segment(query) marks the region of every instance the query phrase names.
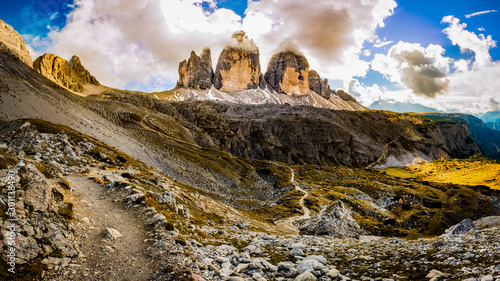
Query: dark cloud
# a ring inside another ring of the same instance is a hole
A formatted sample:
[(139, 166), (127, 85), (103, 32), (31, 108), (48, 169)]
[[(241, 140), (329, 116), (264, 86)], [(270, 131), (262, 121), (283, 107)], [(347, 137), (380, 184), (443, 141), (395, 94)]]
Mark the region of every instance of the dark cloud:
[(443, 94), (447, 92), (449, 87), (449, 79), (446, 78), (446, 74), (442, 71), (436, 67), (430, 64), (417, 67), (413, 66), (402, 68), (402, 80), (415, 94), (429, 97), (434, 98), (438, 94)]

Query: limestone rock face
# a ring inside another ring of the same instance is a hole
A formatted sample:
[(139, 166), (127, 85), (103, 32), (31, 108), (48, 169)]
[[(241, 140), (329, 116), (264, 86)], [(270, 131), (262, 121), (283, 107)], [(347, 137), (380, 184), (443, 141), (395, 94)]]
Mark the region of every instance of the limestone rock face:
[(250, 41), (243, 31), (235, 32), (232, 37), (237, 40), (236, 44), (230, 44), (223, 49), (219, 57), (215, 72), (214, 83), (214, 87), (222, 91), (239, 91), (249, 89), (254, 89), (259, 87), (260, 81), (261, 71), (259, 50), (251, 39)]
[(311, 90), (323, 97), (327, 99), (331, 98), (333, 96), (337, 96), (343, 100), (347, 101), (358, 102), (350, 95), (342, 90), (332, 90), (330, 87), (326, 78), (322, 80), (319, 74), (314, 70), (309, 70), (309, 86)]
[(318, 94), (323, 97), (328, 98), (330, 97), (332, 91), (331, 90), (328, 84), (328, 80), (326, 79), (322, 80), (319, 74), (314, 70), (310, 70), (309, 73), (308, 77), (308, 81), (310, 89)]
[(212, 66), (211, 53), (209, 47), (202, 50), (201, 56), (197, 56), (195, 52), (192, 50), (190, 57), (187, 61), (185, 60), (180, 63), (178, 71), (179, 75), (179, 79), (177, 83), (177, 87), (193, 88), (198, 89), (209, 89), (212, 85), (214, 74)]
[(84, 67), (81, 63), (81, 62), (78, 56), (73, 56), (70, 61), (69, 64), (70, 67), (79, 79), (85, 84), (90, 84), (98, 86), (100, 84), (96, 78), (90, 74), (90, 72), (86, 69)]
[(338, 201), (333, 202), (326, 206), (316, 215), (304, 223), (299, 228), (300, 234), (313, 235), (329, 235), (341, 238), (358, 238), (362, 231), (361, 227), (357, 223), (351, 215), (350, 211), (344, 205), (339, 199)]
[(6, 23), (0, 19), (0, 52), (8, 53), (15, 56), (25, 63), (31, 67), (32, 65), (32, 60), (28, 49), (27, 48), (26, 44), (18, 32), (14, 30), (14, 28)]
[(305, 56), (295, 51), (288, 50), (274, 54), (269, 63), (265, 76), (266, 81), (271, 88), (278, 92), (283, 93), (297, 95), (303, 95), (309, 93), (309, 81), (308, 77), (309, 73), (309, 65)]
[(73, 56), (70, 62), (69, 62), (62, 58), (53, 54), (45, 54), (37, 58), (33, 63), (33, 68), (41, 74), (53, 81), (75, 92), (81, 92), (84, 90), (83, 85), (87, 84), (100, 85), (96, 78), (89, 73), (89, 71), (84, 68), (77, 56)]
[(340, 89), (335, 91), (333, 90), (331, 90), (331, 94), (333, 95), (337, 95), (338, 96), (345, 101), (350, 101), (357, 102), (356, 99), (351, 96), (351, 95)]

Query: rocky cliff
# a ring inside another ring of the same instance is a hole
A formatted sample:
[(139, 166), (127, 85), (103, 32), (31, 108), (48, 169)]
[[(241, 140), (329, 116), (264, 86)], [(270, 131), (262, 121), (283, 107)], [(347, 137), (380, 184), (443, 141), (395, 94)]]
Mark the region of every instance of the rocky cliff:
[(84, 84), (90, 84), (98, 86), (100, 84), (96, 78), (90, 74), (90, 72), (82, 65), (80, 60), (78, 56), (73, 56), (70, 61), (69, 64), (70, 68), (81, 82)]
[(38, 58), (33, 63), (33, 68), (39, 73), (62, 86), (76, 92), (83, 92), (85, 83), (86, 84), (100, 85), (96, 78), (89, 73), (89, 71), (84, 68), (77, 56), (73, 56), (70, 62), (54, 54), (50, 54), (46, 53)]
[(374, 166), (402, 166), (411, 163), (417, 157), (428, 160), (439, 158), (461, 158), (481, 153), (479, 148), (470, 135), (468, 128), (457, 123), (445, 122), (434, 122), (423, 116), (415, 116), (385, 112), (365, 112), (339, 111), (309, 107), (291, 107), (287, 105), (270, 105), (255, 107), (247, 105), (226, 105), (211, 103), (192, 102), (175, 104), (176, 110), (184, 119), (194, 123), (212, 137), (212, 142), (232, 153), (246, 158), (279, 161), (289, 163), (312, 163), (321, 165)]
[(269, 86), (277, 92), (295, 95), (303, 95), (309, 93), (309, 64), (305, 56), (295, 51), (287, 50), (273, 55), (269, 62), (267, 70), (265, 74), (265, 79)]
[(11, 26), (4, 22), (5, 21), (0, 20), (0, 52), (8, 53), (18, 58), (25, 63), (31, 67), (32, 65), (32, 60), (28, 49), (25, 43), (22, 38), (17, 31), (14, 30)]
[(179, 75), (179, 79), (177, 83), (177, 87), (182, 87), (198, 89), (210, 89), (212, 85), (214, 74), (212, 66), (211, 53), (209, 47), (202, 50), (201, 56), (197, 56), (195, 52), (192, 50), (190, 57), (187, 61), (185, 60), (180, 63), (178, 71)]
[(328, 98), (329, 98), (331, 94), (331, 90), (329, 86), (327, 78), (322, 80), (319, 74), (314, 70), (310, 70), (309, 73), (308, 77), (308, 81), (310, 89), (318, 94), (323, 97)]
[(219, 57), (215, 72), (214, 83), (215, 88), (224, 91), (231, 92), (258, 88), (260, 83), (261, 71), (259, 56), (259, 50), (252, 40), (249, 40), (244, 31), (240, 31), (233, 34), (232, 38), (236, 39), (236, 43), (226, 46), (222, 51)]

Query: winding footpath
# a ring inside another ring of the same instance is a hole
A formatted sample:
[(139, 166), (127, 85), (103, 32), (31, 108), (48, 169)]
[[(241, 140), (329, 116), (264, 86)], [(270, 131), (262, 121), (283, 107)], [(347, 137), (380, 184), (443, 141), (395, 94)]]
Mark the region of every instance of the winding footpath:
[(306, 190), (302, 189), (295, 181), (295, 177), (293, 169), (289, 167), (291, 173), (291, 177), (290, 181), (291, 183), (295, 188), (295, 190), (297, 190), (305, 194), (300, 198), (299, 203), (303, 213), (303, 215), (299, 216), (290, 217), (276, 222), (276, 225), (286, 228), (293, 231), (293, 232), (297, 233), (299, 232), (298, 228), (299, 227), (294, 224), (296, 221), (308, 219), (311, 217), (310, 214), (310, 210), (305, 206), (304, 201), (305, 199), (309, 194)]

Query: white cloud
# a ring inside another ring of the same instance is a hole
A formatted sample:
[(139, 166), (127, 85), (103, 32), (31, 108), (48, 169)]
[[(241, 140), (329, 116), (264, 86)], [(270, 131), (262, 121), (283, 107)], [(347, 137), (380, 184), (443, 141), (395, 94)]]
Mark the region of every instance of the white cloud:
[(388, 45), (394, 42), (395, 41), (387, 41), (381, 42), (383, 41), (378, 41), (377, 43), (372, 46), (375, 48), (380, 48), (384, 46)]
[(460, 24), (460, 20), (453, 16), (446, 16), (442, 19), (442, 23), (447, 23), (450, 25), (442, 31), (444, 32), (452, 42), (451, 43), (460, 47), (461, 52), (470, 51), (476, 55), (473, 64), (473, 68), (477, 69), (491, 65), (492, 60), (489, 53), (489, 49), (496, 46), (496, 42), (492, 39), (491, 35), (485, 36), (482, 34), (477, 35), (474, 33), (464, 29), (468, 26), (464, 23)]
[(412, 89), (415, 94), (430, 97), (434, 97), (439, 94), (443, 94), (448, 91), (449, 81), (446, 77), (449, 70), (450, 59), (443, 56), (445, 50), (440, 46), (431, 44), (427, 48), (423, 48), (420, 44), (414, 44), (403, 42), (399, 42), (390, 48), (387, 55), (376, 54), (371, 64), (372, 69), (381, 73), (392, 82), (403, 84)]
[(469, 60), (461, 59), (454, 62), (453, 63), (453, 68), (456, 69), (456, 72), (464, 72), (468, 71), (471, 64), (471, 61)]
[(493, 110), (498, 110), (499, 106), (498, 91), (500, 88), (500, 63), (495, 63), (491, 66), (480, 69), (462, 72), (457, 72), (449, 75), (449, 93), (445, 95), (439, 95), (432, 99), (416, 95), (409, 89), (400, 89), (392, 90), (381, 88), (377, 86), (366, 87), (357, 81), (353, 81), (344, 85), (344, 89), (350, 91), (363, 105), (368, 106), (374, 102), (379, 100), (383, 100), (391, 102), (399, 102), (415, 104), (419, 104), (446, 112), (457, 112), (473, 114), (481, 113)]
[(397, 3), (393, 0), (346, 0), (332, 1), (326, 0), (316, 1), (312, 6), (310, 2), (299, 0), (289, 0), (281, 1), (271, 0), (249, 1), (244, 19), (229, 9), (217, 8), (217, 0), (146, 0), (142, 1), (128, 0), (113, 1), (97, 0), (75, 0), (75, 8), (68, 16), (68, 23), (60, 30), (51, 30), (47, 39), (52, 43), (46, 50), (68, 59), (74, 54), (80, 56), (82, 62), (103, 84), (115, 87), (122, 87), (129, 85), (159, 87), (159, 83), (176, 84), (178, 62), (189, 57), (190, 50), (194, 50), (199, 53), (206, 46), (211, 48), (214, 67), (222, 49), (230, 40), (232, 33), (240, 29), (244, 29), (260, 49), (263, 72), (272, 54), (283, 41), (292, 41), (308, 59), (312, 69), (316, 69), (322, 76), (335, 79), (350, 79), (354, 76), (364, 76), (369, 67), (369, 63), (359, 58), (367, 53), (363, 51), (363, 42), (376, 40), (375, 30), (384, 25), (384, 20), (393, 13)]
[(496, 10), (484, 10), (486, 11), (482, 11), (469, 14), (465, 15), (466, 18), (470, 18), (475, 16), (491, 13), (495, 13), (498, 11)]
[(362, 84), (356, 79), (353, 79), (349, 81), (344, 81), (343, 88), (355, 98), (356, 98), (359, 103), (365, 106), (369, 106), (376, 101), (381, 100), (384, 95), (385, 91), (378, 86), (379, 85), (366, 86)]

